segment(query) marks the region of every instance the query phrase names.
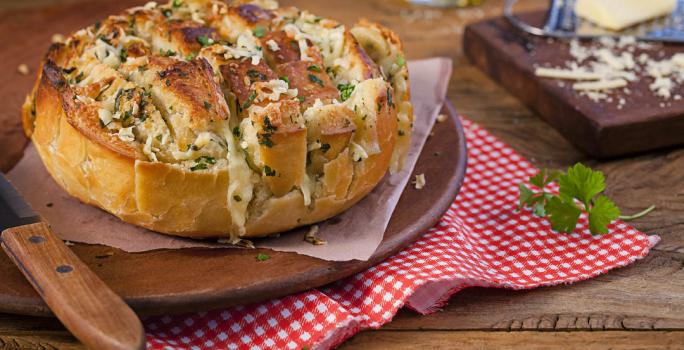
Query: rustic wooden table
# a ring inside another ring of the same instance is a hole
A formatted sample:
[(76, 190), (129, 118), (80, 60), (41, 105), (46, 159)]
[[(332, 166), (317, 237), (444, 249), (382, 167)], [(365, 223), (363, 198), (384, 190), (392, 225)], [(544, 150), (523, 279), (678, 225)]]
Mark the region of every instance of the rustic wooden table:
[[(629, 214), (652, 204), (658, 205), (656, 211), (633, 224), (648, 234), (659, 234), (663, 239), (644, 260), (594, 279), (573, 285), (542, 288), (526, 291), (474, 288), (463, 291), (453, 297), (443, 311), (423, 317), (410, 311), (400, 311), (393, 321), (380, 329), (361, 332), (340, 348), (386, 349), (451, 348), (505, 348), (546, 349), (550, 348), (619, 349), (684, 348), (684, 149), (670, 149), (624, 159), (599, 162), (578, 152), (554, 130), (466, 61), (462, 54), (461, 41), (464, 24), (500, 14), (503, 0), (488, 0), (479, 8), (442, 10), (412, 7), (400, 0), (347, 1), (283, 0), (322, 15), (334, 17), (350, 24), (362, 16), (378, 21), (397, 31), (403, 40), (409, 58), (445, 56), (454, 59), (454, 71), (449, 90), (449, 98), (464, 115), (479, 123), (527, 157), (539, 167), (564, 167), (581, 161), (605, 172), (610, 196)], [(56, 349), (83, 349), (81, 345), (54, 319), (39, 318), (0, 314), (0, 348)], [(0, 170), (6, 170), (16, 161), (26, 140), (20, 132), (19, 110), (14, 108), (0, 110)], [(0, 7), (0, 32), (4, 31), (2, 17), (24, 14), (28, 11), (51, 11), (56, 6), (66, 6), (80, 0), (1, 0)], [(77, 28), (63, 28), (56, 22), (24, 28), (44, 39), (34, 45), (48, 46), (51, 31), (69, 31)], [(82, 17), (81, 23), (92, 23), (92, 3), (80, 6), (70, 16)], [(12, 89), (18, 101), (25, 93), (33, 78), (28, 75), (20, 87), (0, 84), (0, 89)], [(521, 9), (539, 9), (547, 5), (545, 0), (522, 0)], [(141, 0), (118, 0), (99, 7), (122, 9)], [(24, 58), (34, 74), (39, 57), (24, 57), (17, 51), (16, 56)], [(1, 74), (18, 74), (16, 68), (3, 63)]]

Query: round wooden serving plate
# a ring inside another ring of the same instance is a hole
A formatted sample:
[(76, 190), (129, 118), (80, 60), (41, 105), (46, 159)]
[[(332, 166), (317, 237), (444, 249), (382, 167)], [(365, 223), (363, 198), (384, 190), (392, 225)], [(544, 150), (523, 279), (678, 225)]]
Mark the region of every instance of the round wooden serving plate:
[[(420, 191), (409, 184), (402, 195), (379, 247), (368, 261), (351, 261), (341, 262), (327, 261), (294, 253), (277, 252), (264, 249), (186, 249), (153, 251), (141, 253), (129, 253), (105, 246), (77, 244), (71, 248), (98, 276), (140, 314), (165, 314), (204, 310), (262, 301), (318, 287), (346, 277), (370, 267), (407, 246), (436, 223), (456, 197), (464, 178), (466, 166), (466, 147), (462, 125), (452, 106), (448, 105), (444, 112), (451, 116), (445, 122), (435, 124), (433, 136), (429, 138), (417, 163), (414, 174), (424, 173), (428, 184)], [(50, 316), (51, 312), (21, 273), (5, 254), (0, 254), (0, 312)], [(256, 261), (258, 253), (267, 253), (271, 258), (266, 261)]]

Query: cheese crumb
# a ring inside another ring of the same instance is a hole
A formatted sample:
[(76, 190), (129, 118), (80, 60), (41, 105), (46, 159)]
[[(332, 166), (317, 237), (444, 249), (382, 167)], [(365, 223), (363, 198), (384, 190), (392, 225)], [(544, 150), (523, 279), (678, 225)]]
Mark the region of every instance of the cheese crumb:
[(438, 123), (441, 123), (447, 120), (447, 116), (444, 114), (439, 114), (436, 119)]
[(17, 67), (17, 71), (21, 74), (24, 75), (28, 75), (29, 73), (29, 69), (27, 65), (25, 64), (21, 64)]
[(56, 33), (52, 35), (51, 39), (52, 43), (63, 43), (65, 40), (65, 36), (59, 33)]
[(127, 128), (123, 128), (119, 129), (118, 134), (119, 139), (120, 139), (125, 142), (131, 142), (135, 140), (135, 137), (133, 133), (133, 127), (125, 127)]
[(270, 50), (275, 51), (279, 51), (280, 49), (278, 45), (273, 39), (269, 39), (266, 43), (268, 46)]
[(424, 174), (420, 174), (415, 176), (415, 180), (413, 182), (415, 189), (420, 190), (425, 187), (426, 183), (425, 175)]

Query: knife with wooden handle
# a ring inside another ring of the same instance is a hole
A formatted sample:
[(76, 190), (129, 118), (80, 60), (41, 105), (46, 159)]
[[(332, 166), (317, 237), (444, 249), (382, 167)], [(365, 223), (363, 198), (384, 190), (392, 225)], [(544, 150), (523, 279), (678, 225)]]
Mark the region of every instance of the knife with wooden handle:
[(50, 229), (49, 225), (43, 222), (1, 173), (0, 175), (0, 243), (10, 258), (19, 268), (56, 316), (71, 333), (89, 348), (107, 350), (144, 349), (145, 345), (144, 331), (141, 322), (129, 306), (86, 266)]

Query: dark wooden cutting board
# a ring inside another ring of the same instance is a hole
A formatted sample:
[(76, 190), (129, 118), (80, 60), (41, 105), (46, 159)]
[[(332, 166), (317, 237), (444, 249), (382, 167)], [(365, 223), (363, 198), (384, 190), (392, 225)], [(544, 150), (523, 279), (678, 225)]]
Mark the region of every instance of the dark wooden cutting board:
[[(139, 253), (128, 253), (107, 246), (77, 244), (71, 248), (106, 284), (140, 314), (163, 314), (202, 310), (261, 301), (310, 289), (332, 282), (368, 268), (409, 245), (435, 224), (453, 201), (464, 178), (466, 166), (466, 148), (462, 125), (451, 105), (443, 111), (451, 116), (446, 122), (437, 124), (434, 129), (434, 136), (429, 138), (415, 168), (415, 174), (424, 173), (427, 179), (427, 186), (419, 191), (408, 185), (399, 202), (380, 246), (368, 261), (333, 262), (296, 254), (266, 250), (222, 249), (196, 249), (162, 250)], [(0, 89), (0, 99), (3, 103), (0, 113), (0, 169), (7, 172), (19, 160), (27, 141), (21, 129), (20, 106), (33, 81), (38, 63), (46, 51), (53, 33), (69, 33), (108, 15), (144, 1), (136, 0), (124, 0), (115, 2), (92, 2), (41, 10), (7, 14), (0, 14), (0, 41), (4, 47), (0, 51), (0, 75), (3, 79)], [(0, 312), (34, 315), (50, 315), (49, 309), (21, 273), (5, 254), (0, 253)], [(17, 73), (17, 65), (24, 63), (32, 70), (27, 76)], [(259, 253), (267, 253), (271, 259), (260, 262), (255, 259)]]
[[(569, 81), (559, 85), (559, 80), (536, 77), (534, 73), (536, 63), (559, 67), (570, 58), (568, 41), (533, 36), (519, 31), (503, 18), (496, 18), (469, 25), (465, 30), (463, 47), (467, 57), (478, 67), (537, 113), (577, 147), (593, 156), (604, 158), (618, 156), (684, 144), (684, 100), (670, 100), (662, 106), (663, 100), (654, 96), (648, 87), (652, 79), (642, 79), (631, 89), (633, 94), (625, 97), (627, 103), (619, 110), (617, 103), (595, 102), (574, 92)], [(526, 22), (540, 26), (544, 23), (545, 12), (534, 12), (520, 15)], [(684, 51), (684, 45), (663, 45), (661, 51), (665, 58), (675, 53)], [(673, 91), (673, 95), (678, 94), (684, 95), (684, 89), (680, 86)]]

